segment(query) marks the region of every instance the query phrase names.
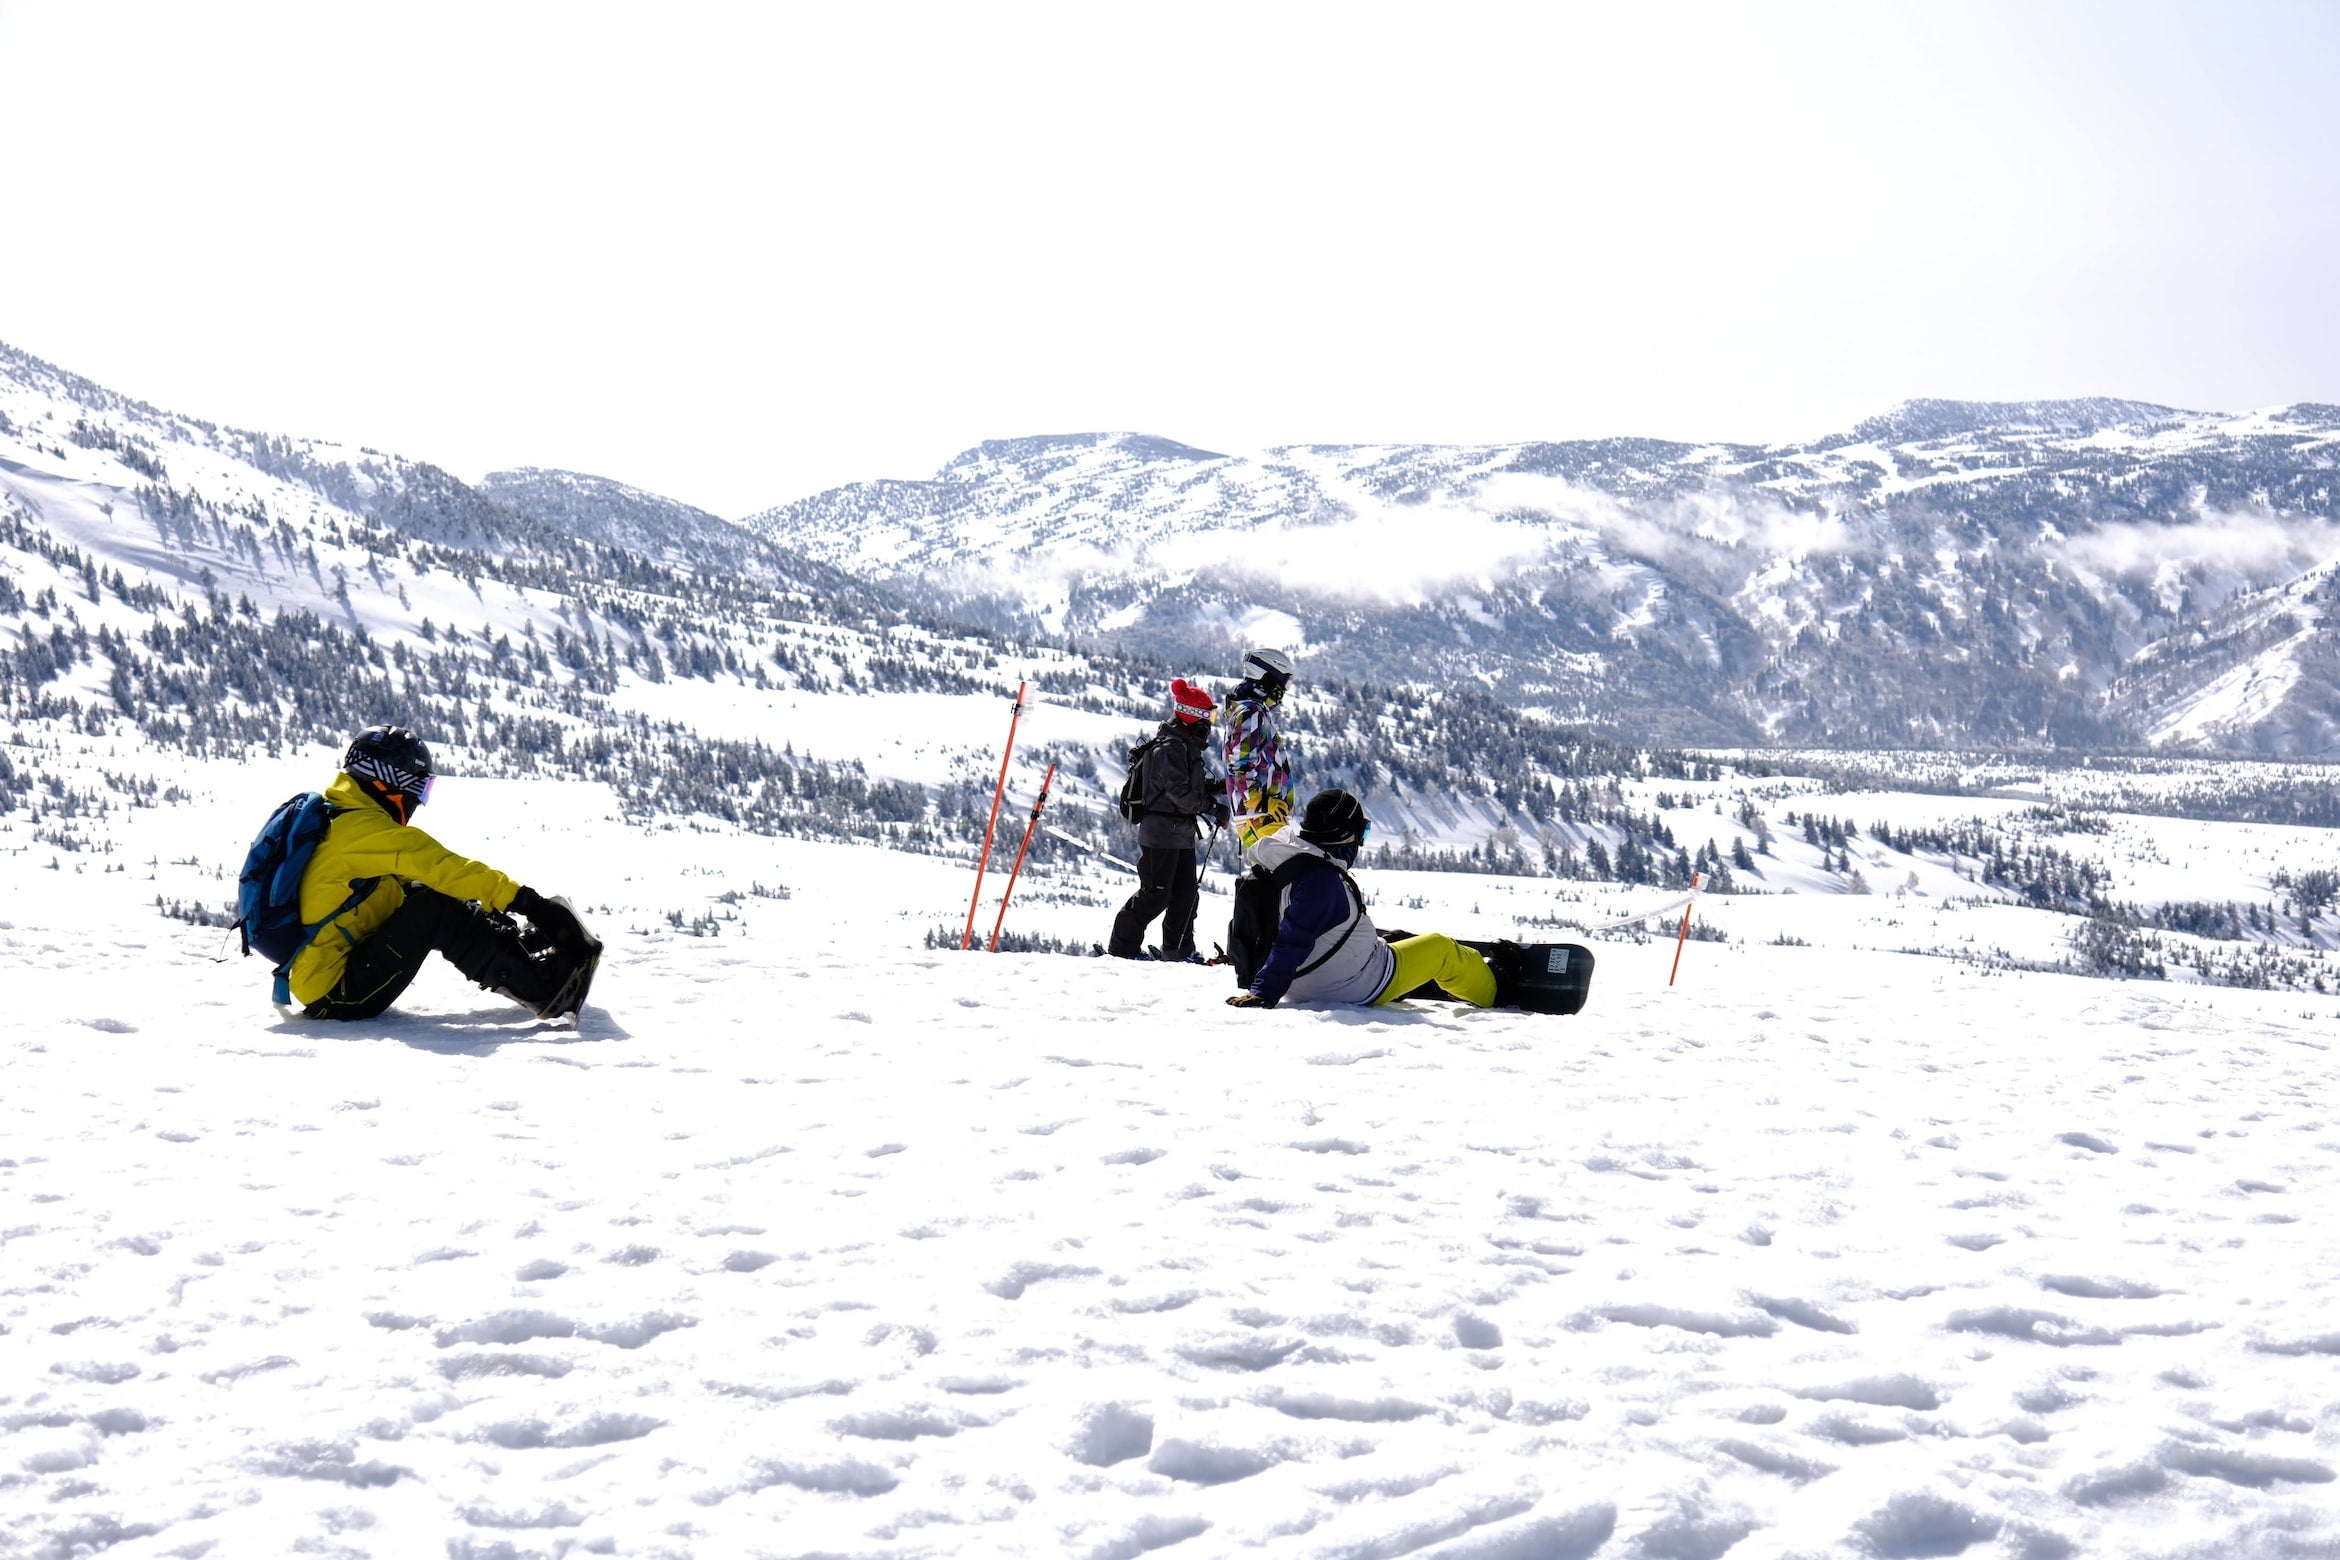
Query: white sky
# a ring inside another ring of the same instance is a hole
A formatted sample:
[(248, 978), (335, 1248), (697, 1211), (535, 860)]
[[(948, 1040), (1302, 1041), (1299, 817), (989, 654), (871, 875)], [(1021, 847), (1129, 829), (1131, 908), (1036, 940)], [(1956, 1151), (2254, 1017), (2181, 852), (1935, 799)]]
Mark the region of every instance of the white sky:
[(170, 408), (270, 431), (347, 439), (437, 461), (467, 476), (514, 463), (594, 470), (737, 515), (847, 479), (921, 475), (982, 437), (1130, 427), (1221, 449), (1300, 441), (1809, 437), (1916, 394), (1980, 398), (2114, 394), (2217, 409), (2340, 395), (2340, 5), (1263, 6), (128, 5), (0, 1), (0, 339)]

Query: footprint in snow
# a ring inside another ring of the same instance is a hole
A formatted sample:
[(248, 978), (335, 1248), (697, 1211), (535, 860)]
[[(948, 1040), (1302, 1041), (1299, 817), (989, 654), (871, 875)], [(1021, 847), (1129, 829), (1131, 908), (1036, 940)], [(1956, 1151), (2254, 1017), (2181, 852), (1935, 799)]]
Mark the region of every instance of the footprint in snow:
[(1174, 1439), (1162, 1442), (1153, 1452), (1147, 1464), (1148, 1471), (1180, 1481), (1206, 1485), (1230, 1483), (1264, 1472), (1284, 1459), (1284, 1451), (1214, 1445), (1201, 1442)]
[(1748, 1301), (1759, 1309), (1771, 1315), (1811, 1330), (1851, 1335), (1859, 1330), (1854, 1324), (1838, 1317), (1811, 1302), (1791, 1297), (1771, 1297), (1749, 1294)]
[(732, 1490), (703, 1492), (692, 1499), (705, 1507), (719, 1504), (731, 1494), (745, 1494), (784, 1485), (816, 1493), (869, 1497), (887, 1493), (900, 1484), (899, 1474), (888, 1468), (854, 1459), (810, 1463), (768, 1458), (756, 1464), (746, 1481)]
[(1801, 1389), (1795, 1394), (1801, 1398), (1816, 1401), (1849, 1401), (1877, 1407), (1892, 1407), (1918, 1411), (1930, 1411), (1940, 1407), (1944, 1399), (1939, 1389), (1915, 1375), (1896, 1374), (1857, 1378), (1839, 1384)]
[(1175, 1352), (1191, 1363), (1208, 1368), (1259, 1373), (1278, 1365), (1305, 1346), (1301, 1339), (1284, 1340), (1254, 1336), (1180, 1346)]
[(1880, 1425), (1839, 1412), (1822, 1415), (1813, 1421), (1809, 1428), (1810, 1433), (1841, 1445), (1854, 1446), (1882, 1445), (1909, 1439), (1908, 1432), (1896, 1427)]
[(1955, 1555), (1998, 1536), (2002, 1525), (2001, 1520), (1930, 1492), (1906, 1492), (1892, 1497), (1885, 1506), (1852, 1525), (1868, 1549), (1885, 1560), (1914, 1560), (1918, 1557)]
[(1066, 1449), (1072, 1459), (1090, 1467), (1106, 1467), (1148, 1454), (1153, 1448), (1154, 1422), (1151, 1416), (1123, 1404), (1109, 1403), (1090, 1408), (1078, 1424)]
[(981, 1285), (986, 1291), (1004, 1300), (1020, 1300), (1032, 1284), (1046, 1280), (1097, 1276), (1101, 1270), (1093, 1267), (1027, 1262), (1013, 1264), (1005, 1275)]
[(2049, 1275), (2040, 1276), (2039, 1283), (2042, 1288), (2077, 1298), (2100, 1299), (2147, 1299), (2158, 1298), (2174, 1292), (2150, 1284), (2116, 1279), (2107, 1280), (2075, 1275)]
[(1466, 1313), (1456, 1314), (1452, 1321), (1452, 1331), (1458, 1343), (1465, 1349), (1478, 1350), (1490, 1350), (1500, 1348), (1503, 1342), (1502, 1334), (1497, 1325), (1480, 1317)]
[(873, 1412), (849, 1416), (831, 1421), (828, 1428), (839, 1434), (863, 1439), (909, 1441), (927, 1437), (946, 1438), (957, 1435), (967, 1422), (926, 1411), (912, 1409), (892, 1412)]
[(607, 1445), (643, 1437), (664, 1426), (664, 1421), (646, 1416), (606, 1412), (592, 1416), (568, 1428), (556, 1431), (538, 1419), (491, 1424), (481, 1431), (479, 1437), (507, 1450), (569, 1449)]
[(1321, 1392), (1282, 1393), (1274, 1391), (1260, 1400), (1264, 1405), (1293, 1418), (1305, 1420), (1326, 1420), (1355, 1423), (1401, 1423), (1435, 1413), (1431, 1406), (1393, 1397), (1368, 1400), (1344, 1398)]
[(2116, 1345), (2121, 1341), (2119, 1335), (2101, 1328), (2088, 1326), (2054, 1313), (2007, 1306), (1952, 1311), (1942, 1324), (1949, 1331), (1989, 1334), (2024, 1341), (2043, 1343), (2055, 1347)]
[(1768, 1316), (1734, 1317), (1718, 1313), (1692, 1311), (1648, 1303), (1613, 1305), (1597, 1309), (1590, 1315), (1609, 1321), (1650, 1328), (1671, 1327), (1684, 1331), (1728, 1338), (1752, 1337), (1767, 1338), (1778, 1332), (1778, 1325)]

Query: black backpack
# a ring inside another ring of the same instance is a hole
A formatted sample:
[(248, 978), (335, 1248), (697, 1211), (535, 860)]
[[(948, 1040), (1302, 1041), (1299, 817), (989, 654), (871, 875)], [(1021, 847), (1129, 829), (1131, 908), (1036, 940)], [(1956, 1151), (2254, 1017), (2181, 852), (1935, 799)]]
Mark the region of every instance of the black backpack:
[(1137, 824), (1146, 816), (1151, 800), (1144, 789), (1147, 764), (1153, 752), (1167, 739), (1165, 734), (1158, 733), (1128, 750), (1126, 778), (1117, 798), (1117, 809), (1126, 822)]

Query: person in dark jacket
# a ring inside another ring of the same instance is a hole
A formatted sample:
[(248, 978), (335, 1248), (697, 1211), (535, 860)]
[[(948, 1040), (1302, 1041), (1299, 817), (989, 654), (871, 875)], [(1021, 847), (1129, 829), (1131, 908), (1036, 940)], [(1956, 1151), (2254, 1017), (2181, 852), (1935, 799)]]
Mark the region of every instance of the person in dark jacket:
[(1310, 799), (1294, 840), (1287, 829), (1262, 840), (1255, 853), (1259, 865), (1285, 881), (1274, 944), (1247, 989), (1227, 999), (1233, 1007), (1272, 1008), (1285, 999), (1314, 1004), (1381, 1005), (1433, 984), (1474, 1007), (1493, 1007), (1501, 995), (1496, 971), (1479, 952), (1443, 934), (1381, 938), (1347, 869), (1354, 864), (1371, 823), (1359, 800), (1344, 789), (1328, 788)]
[(1181, 678), (1172, 681), (1173, 716), (1164, 722), (1145, 756), (1142, 789), (1146, 807), (1139, 821), (1139, 887), (1115, 919), (1107, 952), (1116, 958), (1141, 958), (1144, 931), (1157, 914), (1164, 918), (1159, 958), (1194, 962), (1193, 929), (1198, 899), (1196, 822), (1207, 816), (1223, 828), (1229, 811), (1208, 773), (1205, 759), (1216, 701), (1209, 691)]

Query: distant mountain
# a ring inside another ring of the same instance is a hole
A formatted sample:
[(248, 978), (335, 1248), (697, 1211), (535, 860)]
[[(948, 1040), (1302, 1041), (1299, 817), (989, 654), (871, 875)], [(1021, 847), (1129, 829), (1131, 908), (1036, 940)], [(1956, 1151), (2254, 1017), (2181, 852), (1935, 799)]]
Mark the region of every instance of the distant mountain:
[(711, 569), (799, 590), (817, 590), (832, 598), (868, 598), (869, 590), (841, 572), (780, 546), (744, 526), (683, 503), (603, 477), (564, 471), (525, 467), (488, 473), (477, 485), (478, 492), (567, 536), (651, 558), (683, 572)]
[(1316, 672), (1429, 685), (1475, 682), (1520, 705), (1668, 741), (1841, 745), (2148, 747), (2275, 755), (2340, 755), (2340, 691), (2327, 565), (2340, 556), (2340, 407), (2306, 404), (2246, 414), (2203, 413), (2120, 399), (2020, 402), (1913, 401), (1835, 436), (1773, 447), (1625, 439), (1495, 446), (1299, 446), (1225, 455), (1136, 434), (1089, 434), (983, 443), (924, 481), (852, 484), (753, 516), (745, 523), (773, 541), (939, 611), (1013, 633), (1042, 632), (1221, 667), (1249, 640), (1293, 645)]
[[(164, 412), (0, 347), (0, 835), (24, 825), (53, 850), (103, 849), (92, 820), (153, 798), (108, 770), (104, 792), (59, 754), (89, 741), (233, 757), (307, 743), (336, 747), (361, 725), (392, 719), (424, 730), (452, 774), (557, 776), (606, 782), (633, 817), (717, 818), (758, 830), (972, 855), (988, 831), (999, 714), (1021, 682), (1054, 710), (1017, 752), (1021, 796), (1058, 765), (1056, 824), (1126, 856), (1134, 833), (1107, 809), (1129, 744), (1160, 718), (1171, 667), (1001, 638), (901, 611), (875, 586), (689, 506), (592, 476), (519, 470), (469, 484), (434, 466), (381, 452), (236, 430)], [(1345, 687), (1315, 680), (1286, 705), (1312, 781), (1363, 788), (1393, 848), (1433, 863), (1465, 846), (1472, 864), (1652, 883), (1724, 878), (1715, 840), (1678, 839), (1620, 784), (1712, 772), (1704, 761), (1564, 730), (1467, 687), (1431, 691)], [(1062, 859), (1071, 847), (1043, 836), (1034, 860)]]
[[(1912, 402), (1820, 440), (1774, 446), (1626, 439), (1477, 446), (1299, 446), (1230, 454), (1131, 433), (1042, 436), (976, 445), (926, 481), (856, 483), (736, 522), (599, 476), (521, 468), (468, 484), (430, 464), (369, 449), (239, 430), (161, 410), (0, 346), (0, 483), (29, 530), (161, 589), (225, 593), (381, 636), (482, 614), (486, 580), (511, 594), (486, 622), (552, 633), (548, 598), (578, 641), (649, 668), (789, 681), (811, 675), (940, 688), (1007, 647), (1070, 649), (1125, 699), (1132, 667), (1225, 673), (1248, 643), (1292, 646), (1316, 685), (1479, 692), (1512, 709), (1655, 744), (2124, 750), (2340, 758), (2339, 406), (2302, 404), (2245, 414), (2202, 413), (2135, 401)], [(19, 620), (0, 602), (30, 689), (59, 677), (41, 613)], [(915, 626), (929, 641), (897, 648), (895, 629)]]

